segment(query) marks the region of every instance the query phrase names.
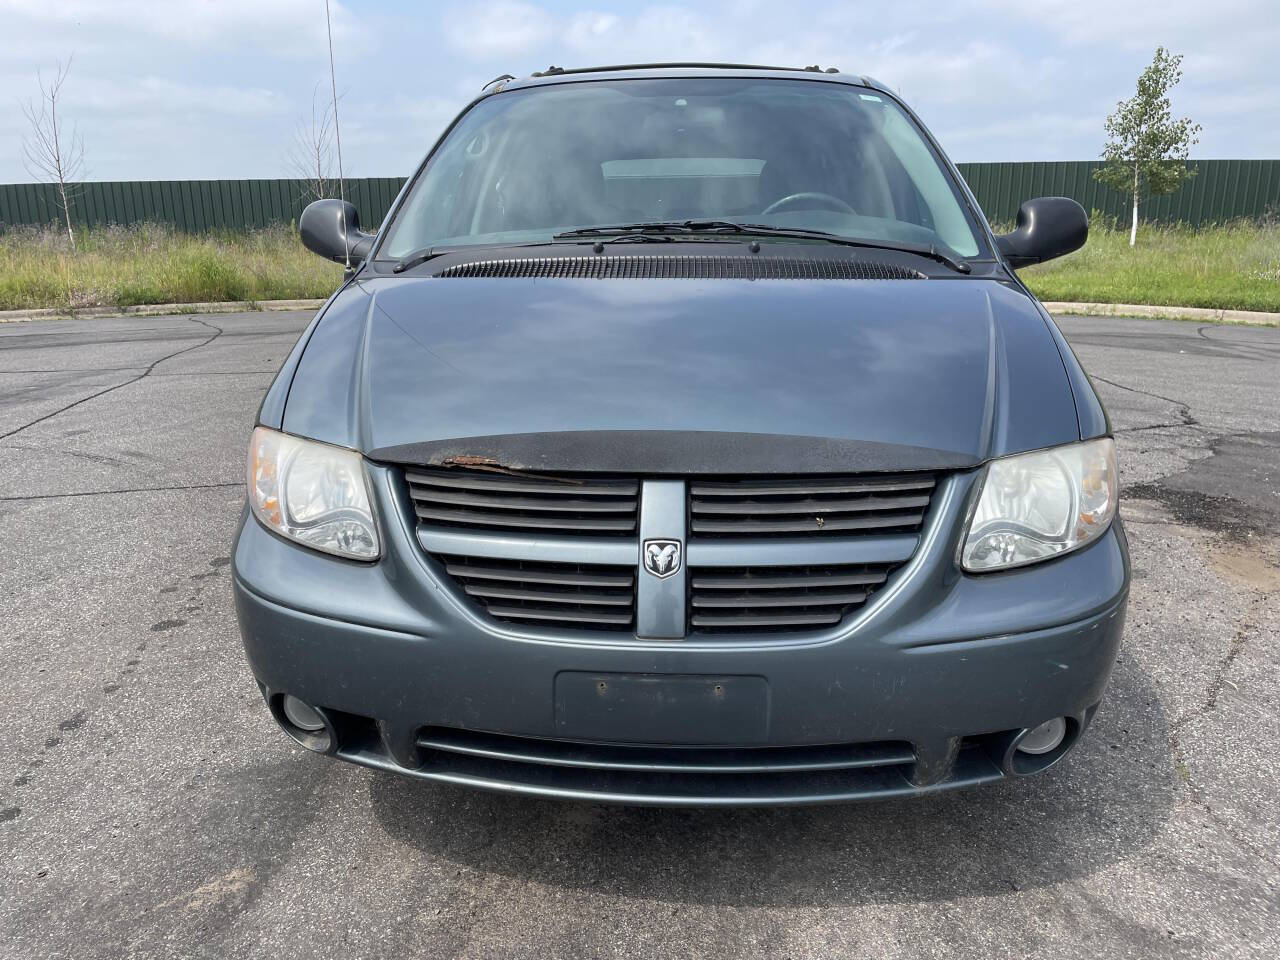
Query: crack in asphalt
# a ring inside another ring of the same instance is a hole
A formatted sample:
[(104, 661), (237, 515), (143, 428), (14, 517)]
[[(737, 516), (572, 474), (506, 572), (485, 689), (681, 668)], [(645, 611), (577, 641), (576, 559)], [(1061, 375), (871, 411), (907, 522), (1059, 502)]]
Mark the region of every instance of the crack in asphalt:
[[(1174, 763), (1185, 781), (1190, 800), (1242, 851), (1265, 861), (1269, 859), (1269, 853), (1240, 832), (1230, 820), (1215, 809), (1193, 774), (1182, 735), (1188, 726), (1212, 713), (1218, 708), (1223, 692), (1230, 683), (1228, 674), (1247, 646), (1249, 635), (1259, 627), (1258, 613), (1268, 599), (1267, 592), (1257, 591), (1238, 622), (1227, 649), (1218, 661), (1197, 704), (1170, 724), (1168, 736)], [(1091, 375), (1093, 379), (1122, 390), (1156, 399), (1175, 406), (1181, 422), (1145, 425), (1114, 430), (1117, 435), (1158, 429), (1191, 430), (1201, 434), (1209, 434), (1208, 443), (1212, 445), (1237, 433), (1216, 434), (1201, 425), (1193, 415), (1189, 404), (1171, 397), (1139, 389), (1099, 376)], [(1180, 530), (1188, 525), (1187, 519), (1151, 519), (1124, 517), (1126, 524), (1165, 526)], [(1126, 488), (1124, 493), (1147, 499), (1161, 481)], [(1205, 335), (1203, 327), (1196, 332), (1209, 342), (1221, 342)]]
[(150, 376), (161, 378), (170, 377), (182, 377), (187, 378), (213, 376), (263, 376), (274, 377), (277, 371), (275, 368), (267, 369), (259, 369), (254, 370), (232, 371), (183, 371), (171, 373), (154, 373)]
[(232, 482), (204, 483), (169, 486), (147, 487), (102, 490), (16, 496), (0, 496), (0, 502), (18, 502), (108, 495), (150, 492), (165, 492), (243, 487), (244, 480)]
[[(1217, 710), (1224, 691), (1231, 683), (1227, 676), (1248, 645), (1250, 635), (1259, 628), (1259, 612), (1269, 599), (1266, 591), (1257, 591), (1238, 621), (1226, 651), (1219, 659), (1196, 705), (1170, 723), (1168, 737), (1175, 766), (1185, 782), (1190, 802), (1204, 813), (1229, 841), (1246, 854), (1264, 861), (1270, 860), (1269, 853), (1243, 834), (1230, 819), (1216, 810), (1195, 776), (1183, 738), (1185, 730), (1192, 724)], [(1120, 389), (1148, 396), (1175, 405), (1184, 422), (1129, 428), (1115, 433), (1159, 429), (1187, 429), (1209, 433), (1191, 414), (1189, 405), (1173, 398), (1141, 390), (1099, 377), (1094, 378)], [(1178, 529), (1200, 525), (1185, 518), (1166, 520), (1124, 517), (1127, 524), (1162, 526)], [(1145, 499), (1154, 493), (1161, 481), (1141, 484), (1126, 489), (1126, 493)], [(1210, 445), (1237, 434), (1210, 435)]]
[[(0, 376), (11, 374), (74, 374), (120, 372), (135, 370), (144, 370), (143, 364), (127, 367), (40, 369), (22, 369), (0, 370)], [(218, 371), (181, 371), (172, 373), (152, 372), (149, 377), (186, 377), (261, 375), (273, 375), (277, 371), (273, 367), (248, 370)]]
[(1209, 714), (1217, 707), (1220, 696), (1228, 681), (1226, 675), (1246, 646), (1246, 634), (1256, 628), (1255, 609), (1262, 598), (1255, 598), (1240, 621), (1224, 656), (1220, 659), (1200, 704), (1173, 722), (1170, 726), (1174, 747), (1180, 749), (1179, 737), (1183, 729), (1189, 724)]
[(1175, 763), (1185, 780), (1192, 802), (1203, 810), (1216, 825), (1242, 849), (1265, 861), (1270, 859), (1270, 854), (1239, 833), (1232, 823), (1216, 811), (1196, 781), (1182, 739), (1182, 733), (1186, 727), (1216, 710), (1223, 690), (1230, 684), (1227, 674), (1246, 647), (1248, 634), (1258, 628), (1257, 612), (1267, 600), (1266, 592), (1258, 591), (1241, 618), (1226, 653), (1219, 661), (1201, 703), (1171, 723), (1169, 736)]
[(0, 445), (0, 449), (24, 450), (34, 452), (68, 456), (73, 458), (101, 464), (116, 465), (132, 465), (129, 461), (103, 454), (99, 454), (26, 444), (5, 443)]
[[(53, 334), (48, 332), (6, 336), (0, 328), (0, 342), (9, 348), (20, 350), (32, 350), (50, 348), (85, 347), (98, 347), (106, 345), (140, 343), (152, 343), (162, 340), (174, 341), (194, 338), (178, 335), (157, 337), (153, 328), (139, 330), (136, 336), (122, 337), (87, 336), (80, 333)], [(289, 330), (275, 331), (252, 330), (240, 332), (234, 331), (225, 334), (228, 339), (245, 339), (296, 338), (296, 334)], [(214, 326), (192, 315), (175, 316), (171, 319), (200, 323), (206, 326)], [(20, 342), (28, 340), (38, 341), (34, 343)]]
[(142, 370), (146, 366), (142, 364), (129, 366), (117, 367), (83, 368), (51, 368), (29, 369), (0, 369), (0, 375), (11, 374), (45, 374), (68, 373), (89, 373), (122, 372), (128, 370)]
[[(1162, 401), (1178, 407), (1178, 413), (1183, 422), (1174, 426), (1194, 426), (1200, 422), (1191, 415), (1189, 404), (1173, 398), (1136, 388), (1096, 375), (1091, 375), (1091, 379), (1107, 384), (1116, 388)], [(1129, 432), (1140, 428), (1129, 428)]]
[(222, 336), (223, 329), (198, 318), (188, 317), (189, 321), (203, 326), (216, 332), (206, 339), (161, 357), (150, 364), (141, 374), (70, 403), (59, 409), (37, 418), (21, 426), (0, 435), (0, 440), (5, 440), (38, 424), (44, 422), (83, 404), (146, 378), (159, 364), (207, 345)]
[(1124, 434), (1155, 430), (1160, 429), (1178, 429), (1191, 427), (1197, 425), (1181, 422), (1175, 423), (1165, 423), (1145, 425), (1116, 429), (1112, 430), (1114, 434)]
[(1165, 526), (1169, 527), (1180, 528), (1184, 526), (1174, 520), (1167, 520), (1140, 518), (1130, 517), (1122, 513), (1122, 518), (1125, 525)]

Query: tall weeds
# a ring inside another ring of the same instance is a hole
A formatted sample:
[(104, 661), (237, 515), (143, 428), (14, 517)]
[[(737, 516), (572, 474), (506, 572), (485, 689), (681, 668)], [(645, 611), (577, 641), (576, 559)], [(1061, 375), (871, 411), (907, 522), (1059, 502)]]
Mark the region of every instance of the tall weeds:
[[(283, 226), (257, 231), (189, 235), (160, 224), (82, 230), (75, 251), (57, 230), (14, 229), (0, 235), (0, 309), (51, 307), (66, 309), (178, 302), (312, 298), (327, 297), (341, 281), (341, 268), (306, 252), (292, 227)], [(1183, 226), (1143, 228), (1137, 248), (1128, 247), (1126, 232), (1096, 217), (1086, 247), (1072, 255), (1021, 272), (1027, 284), (1042, 299), (1196, 306), (1280, 311), (1280, 223), (1234, 223), (1196, 230)]]
[(1127, 235), (1095, 219), (1085, 248), (1062, 259), (1021, 271), (1024, 281), (1043, 300), (1087, 301), (1280, 311), (1280, 224), (1239, 222), (1199, 229), (1182, 226), (1145, 226), (1140, 232), (1137, 247), (1129, 248)]
[(250, 232), (229, 232), (194, 235), (177, 232), (165, 225), (143, 224), (126, 228), (112, 227), (81, 231), (77, 250), (72, 250), (65, 237), (50, 229), (17, 228), (0, 235), (0, 309), (49, 307), (71, 309), (96, 306), (123, 306), (156, 303), (327, 297), (341, 281), (341, 268), (305, 251), (294, 229), (285, 226)]

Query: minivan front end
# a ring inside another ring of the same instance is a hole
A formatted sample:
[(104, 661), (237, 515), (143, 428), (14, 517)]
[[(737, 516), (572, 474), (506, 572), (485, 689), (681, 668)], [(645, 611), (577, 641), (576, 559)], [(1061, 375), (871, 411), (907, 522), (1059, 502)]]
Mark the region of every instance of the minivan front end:
[[(1126, 546), (1118, 520), (1086, 546), (1047, 562), (984, 574), (965, 573), (960, 560), (987, 469), (901, 475), (655, 479), (511, 474), (371, 463), (364, 465), (383, 543), (373, 562), (336, 558), (273, 534), (246, 510), (234, 557), (237, 610), (251, 667), (277, 720), (303, 745), (347, 760), (431, 779), (527, 793), (629, 803), (771, 804), (846, 800), (933, 791), (1037, 772), (1057, 761), (1084, 732), (1101, 697), (1120, 642), (1128, 582)], [(809, 516), (790, 513), (801, 500), (838, 508), (817, 515), (893, 524), (825, 535)], [(288, 714), (292, 699), (312, 709), (324, 729), (301, 727)], [(654, 541), (680, 551), (665, 567), (645, 550)], [(856, 515), (837, 509), (852, 502), (868, 506)], [(502, 528), (487, 523), (501, 509)]]
[(1122, 635), (1130, 575), (1109, 422), (1077, 360), (1012, 268), (1079, 247), (1088, 225), (1077, 204), (1057, 197), (1032, 202), (1015, 232), (996, 238), (938, 146), (892, 93), (864, 77), (701, 66), (556, 73), (493, 87), (461, 115), (409, 183), (376, 236), (362, 233), (351, 205), (321, 200), (302, 217), (303, 241), (322, 255), (362, 260), (299, 341), (264, 400), (249, 450), (249, 497), (232, 554), (236, 608), (250, 666), (276, 722), (308, 750), (414, 777), (519, 793), (622, 803), (739, 805), (831, 802), (925, 793), (1040, 773), (1078, 744), (1101, 702)]

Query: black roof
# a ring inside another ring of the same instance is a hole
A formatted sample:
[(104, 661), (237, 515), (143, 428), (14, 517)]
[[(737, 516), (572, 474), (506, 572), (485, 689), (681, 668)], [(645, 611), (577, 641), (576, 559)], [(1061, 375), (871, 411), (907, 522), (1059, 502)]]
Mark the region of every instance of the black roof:
[(802, 68), (748, 64), (702, 62), (661, 62), (570, 68), (551, 66), (542, 71), (536, 71), (530, 76), (537, 78), (566, 74), (652, 70), (662, 70), (686, 68), (735, 70), (776, 72), (781, 71), (838, 74), (841, 70), (833, 67), (824, 69), (817, 65)]
[(721, 72), (747, 76), (795, 77), (799, 73), (830, 81), (872, 87), (882, 90), (888, 89), (870, 77), (844, 74), (834, 67), (823, 68), (817, 65), (802, 67), (792, 67), (752, 64), (695, 62), (667, 62), (606, 65), (568, 68), (553, 66), (519, 79), (507, 75), (497, 78), (486, 85), (486, 92), (496, 92), (501, 90), (588, 79), (600, 74), (629, 75), (633, 78), (657, 75), (673, 77), (689, 77), (706, 76)]

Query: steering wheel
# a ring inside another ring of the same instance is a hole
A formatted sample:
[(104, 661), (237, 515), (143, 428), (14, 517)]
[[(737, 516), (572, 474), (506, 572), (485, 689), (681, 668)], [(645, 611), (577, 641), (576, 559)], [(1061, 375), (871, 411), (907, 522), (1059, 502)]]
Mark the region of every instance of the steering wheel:
[[(785, 208), (801, 204), (805, 201), (818, 201), (818, 206), (856, 215), (856, 210), (843, 200), (835, 196), (826, 193), (806, 191), (790, 194), (775, 201), (761, 211), (762, 215), (775, 213)], [(814, 209), (811, 205), (800, 207), (804, 209)]]

